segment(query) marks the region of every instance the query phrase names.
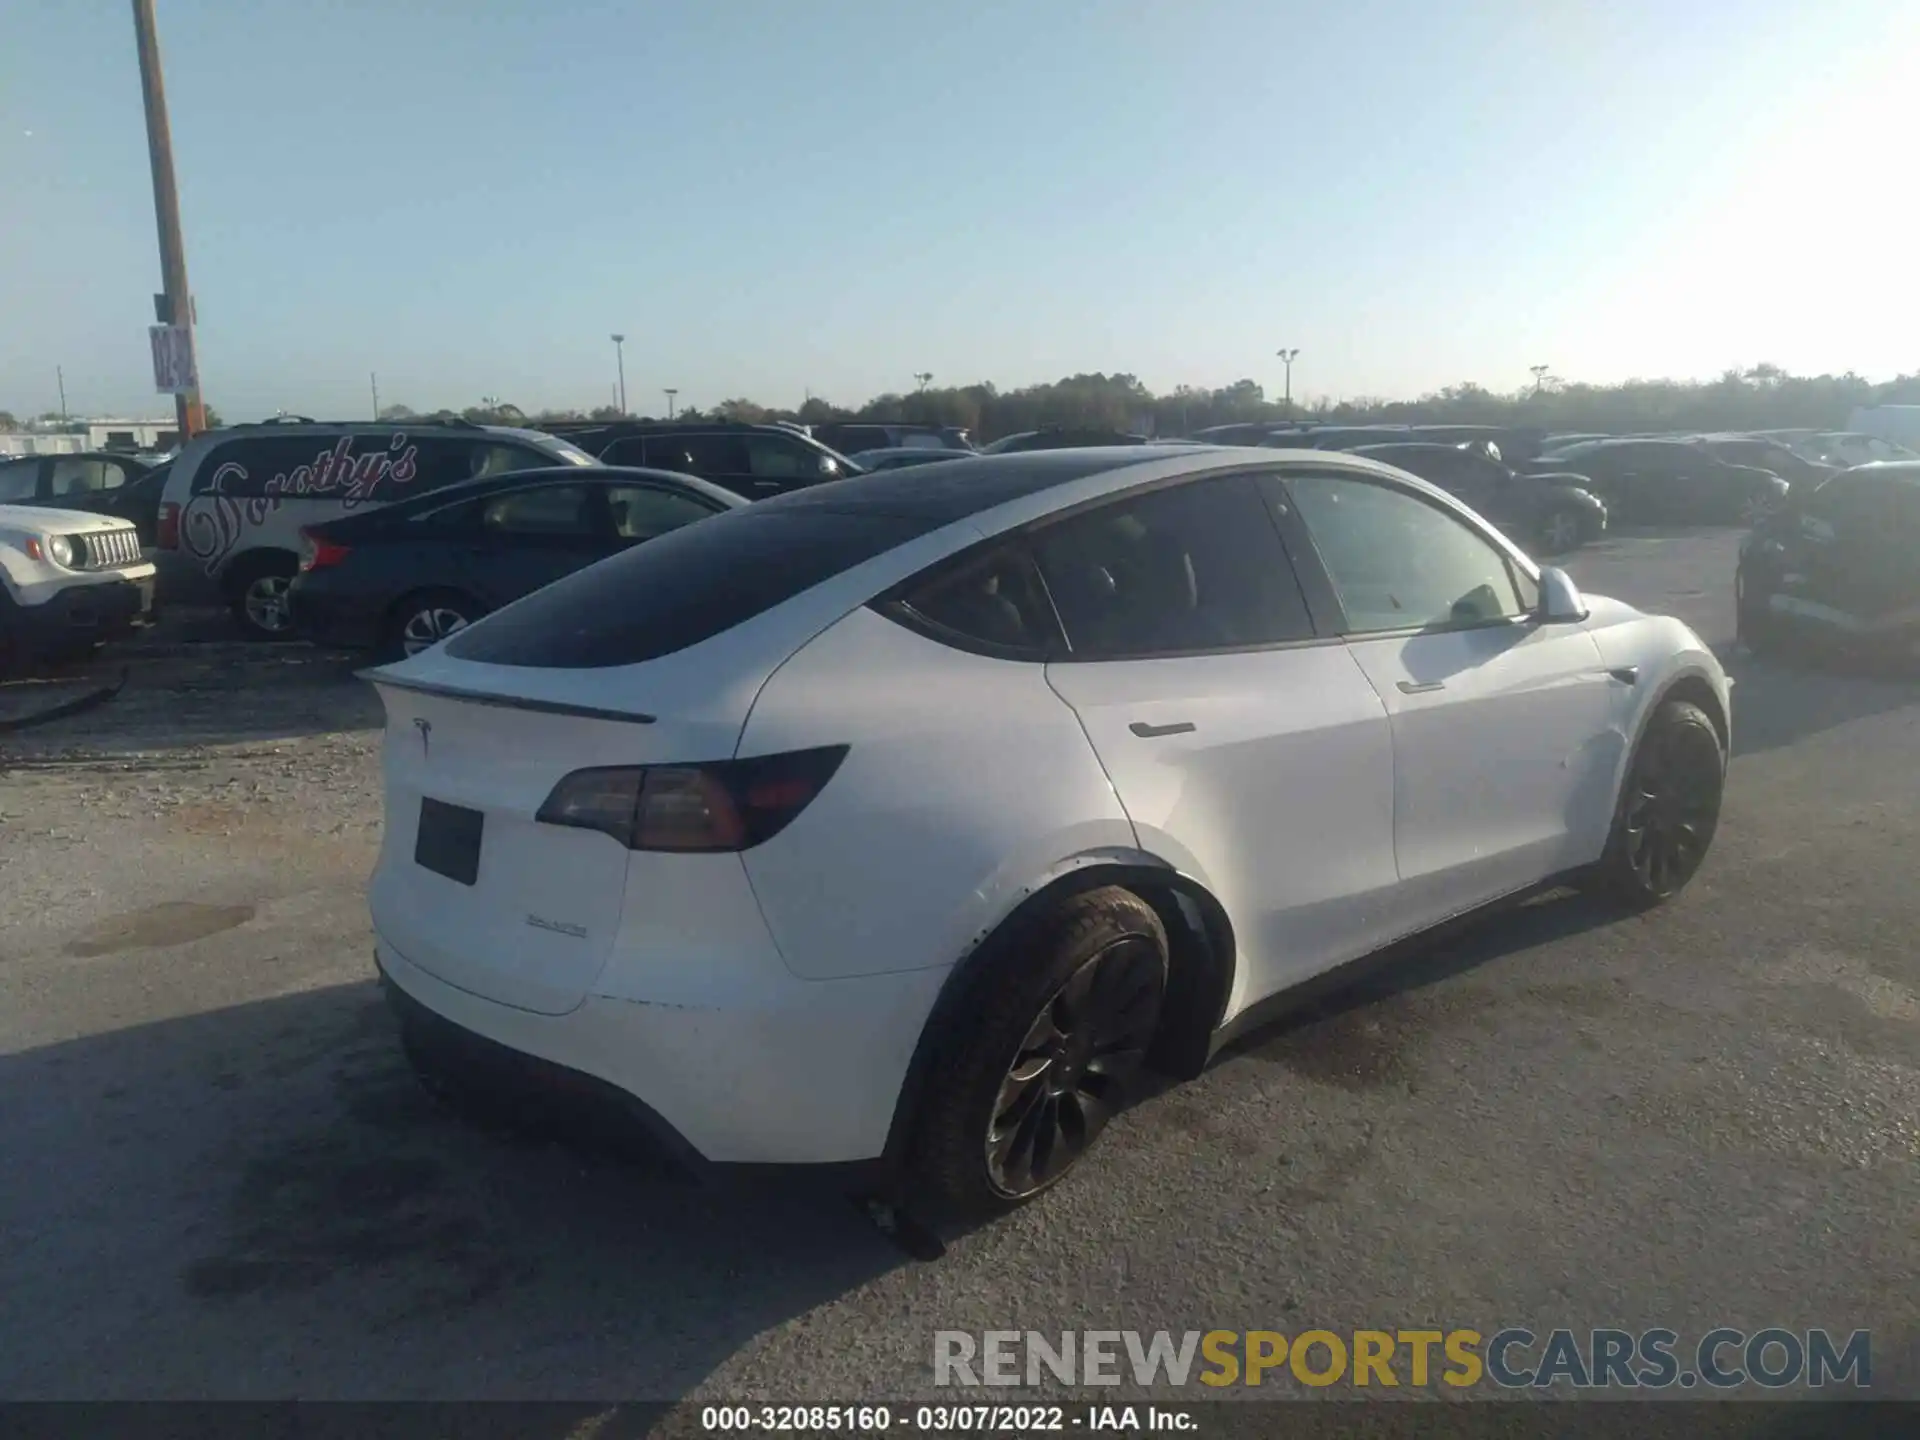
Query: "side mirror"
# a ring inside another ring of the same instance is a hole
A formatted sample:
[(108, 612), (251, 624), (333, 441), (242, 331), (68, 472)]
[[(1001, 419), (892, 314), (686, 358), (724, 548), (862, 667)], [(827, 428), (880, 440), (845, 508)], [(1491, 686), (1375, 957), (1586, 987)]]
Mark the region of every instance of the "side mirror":
[(1577, 623), (1586, 619), (1589, 612), (1577, 585), (1565, 571), (1554, 566), (1541, 567), (1539, 574), (1540, 598), (1537, 617), (1541, 623), (1550, 624)]
[(832, 457), (823, 455), (818, 457), (818, 473), (824, 478), (837, 478), (841, 473), (841, 467)]

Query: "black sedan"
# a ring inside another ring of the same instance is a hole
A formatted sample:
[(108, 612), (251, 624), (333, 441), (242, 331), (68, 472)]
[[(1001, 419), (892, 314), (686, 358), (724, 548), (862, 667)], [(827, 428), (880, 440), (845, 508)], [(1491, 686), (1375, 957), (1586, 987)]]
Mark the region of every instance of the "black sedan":
[(392, 505), (303, 529), (300, 569), (288, 593), (295, 630), (317, 643), (396, 655), (415, 655), (478, 618), (594, 562), (694, 521), (751, 503), (733, 492), (691, 476), (642, 469), (565, 467), (519, 471), (441, 488)]
[(1579, 444), (1547, 452), (1523, 466), (1528, 473), (1576, 472), (1606, 505), (1615, 523), (1646, 525), (1752, 523), (1779, 505), (1789, 491), (1788, 482), (1767, 470), (1724, 462), (1697, 445), (1684, 440), (1626, 439)]
[(1437, 443), (1390, 443), (1358, 447), (1351, 452), (1403, 469), (1449, 492), (1536, 554), (1553, 555), (1569, 551), (1602, 535), (1607, 528), (1608, 508), (1573, 476), (1527, 475), (1516, 472), (1478, 449)]
[(1879, 463), (1845, 470), (1804, 494), (1796, 493), (1782, 509), (1762, 521), (1744, 543), (1735, 578), (1739, 641), (1756, 653), (1793, 652), (1843, 659), (1894, 661), (1906, 666), (1920, 661), (1920, 571), (1913, 562), (1920, 549), (1920, 464)]

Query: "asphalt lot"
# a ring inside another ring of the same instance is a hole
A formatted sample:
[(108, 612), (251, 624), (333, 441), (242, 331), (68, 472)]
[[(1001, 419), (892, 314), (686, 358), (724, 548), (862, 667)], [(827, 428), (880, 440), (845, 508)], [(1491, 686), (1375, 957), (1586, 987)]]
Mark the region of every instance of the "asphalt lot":
[[(712, 1193), (610, 1157), (490, 1134), (438, 1111), (408, 1075), (372, 982), (362, 886), (378, 841), (377, 705), (336, 658), (285, 647), (154, 645), (128, 653), (127, 689), (97, 710), (0, 740), (0, 1397), (852, 1399), (928, 1392), (933, 1329), (1120, 1329), (1668, 1326), (1691, 1338), (1714, 1326), (1873, 1329), (1876, 1391), (1920, 1390), (1920, 911), (1920, 689), (1736, 662), (1735, 756), (1721, 833), (1706, 869), (1678, 904), (1624, 921), (1572, 897), (1548, 898), (1444, 940), (1322, 1012), (1244, 1047), (1197, 1082), (1146, 1101), (1109, 1131), (1096, 1164), (1038, 1206), (954, 1241), (937, 1264), (911, 1262), (844, 1202), (779, 1187)], [(1715, 644), (1731, 643), (1732, 534), (1613, 539), (1569, 564), (1583, 586), (1684, 616)], [(0, 687), (0, 714), (85, 685)]]

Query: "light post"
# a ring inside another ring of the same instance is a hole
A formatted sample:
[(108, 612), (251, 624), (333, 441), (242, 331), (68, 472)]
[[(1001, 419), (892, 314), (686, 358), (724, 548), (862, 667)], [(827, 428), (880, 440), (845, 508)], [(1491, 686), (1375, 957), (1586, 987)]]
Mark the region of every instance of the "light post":
[(914, 377), (918, 385), (918, 390), (923, 392), (930, 383), (933, 376), (931, 372), (916, 372)]
[(1534, 379), (1534, 395), (1538, 396), (1543, 393), (1545, 382), (1549, 376), (1550, 366), (1545, 364), (1538, 364), (1528, 367)]
[(623, 419), (628, 413), (624, 374), (624, 334), (615, 333), (610, 336), (615, 345), (618, 376), (618, 406)]
[(668, 420), (673, 420), (675, 413), (675, 399), (678, 393), (678, 389), (673, 387), (665, 387), (663, 392), (667, 399), (668, 411)]
[(1298, 348), (1281, 348), (1275, 354), (1280, 358), (1285, 368), (1284, 392), (1284, 405), (1288, 419), (1292, 419), (1291, 394), (1291, 365), (1300, 352)]

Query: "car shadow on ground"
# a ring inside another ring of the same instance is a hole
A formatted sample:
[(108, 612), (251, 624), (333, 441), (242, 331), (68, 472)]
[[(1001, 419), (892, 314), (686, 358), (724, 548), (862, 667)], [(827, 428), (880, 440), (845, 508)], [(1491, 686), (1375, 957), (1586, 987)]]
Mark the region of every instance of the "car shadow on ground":
[(1735, 686), (1733, 694), (1733, 756), (1739, 757), (1790, 746), (1807, 737), (1855, 721), (1920, 706), (1920, 678), (1874, 673), (1863, 667), (1834, 662), (1758, 658), (1730, 643), (1713, 647)]
[(1501, 959), (1622, 920), (1619, 907), (1565, 886), (1536, 891), (1402, 942), (1291, 991), (1283, 1011), (1221, 1050), (1216, 1065), (1242, 1056), (1277, 1063), (1308, 1078), (1348, 1085), (1364, 1085), (1393, 1078), (1410, 1037), (1403, 1032), (1421, 1023), (1416, 1002), (1422, 991)]
[[(567, 1146), (485, 1129), (427, 1095), (405, 1062), (386, 1003), (371, 981), (308, 991), (0, 1056), (0, 1232), (10, 1237), (12, 1279), (0, 1296), (0, 1327), (12, 1338), (0, 1363), (0, 1395), (80, 1398), (116, 1395), (380, 1398), (679, 1397), (763, 1331), (824, 1304), (905, 1261), (850, 1201), (831, 1191), (764, 1181), (708, 1186), (613, 1148)], [(137, 1327), (139, 1345), (114, 1342)]]

